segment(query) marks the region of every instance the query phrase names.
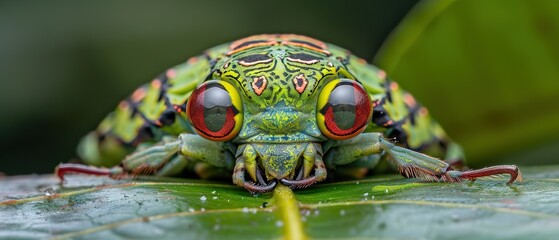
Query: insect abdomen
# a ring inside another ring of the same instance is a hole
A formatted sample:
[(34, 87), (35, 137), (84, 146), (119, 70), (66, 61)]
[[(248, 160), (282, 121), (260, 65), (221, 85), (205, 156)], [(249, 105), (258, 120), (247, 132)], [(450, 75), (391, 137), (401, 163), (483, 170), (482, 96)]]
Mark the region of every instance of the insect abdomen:
[(95, 131), (91, 132), (82, 139), (78, 147), (78, 156), (84, 163), (99, 166), (113, 166), (119, 164), (122, 159), (140, 144), (157, 142), (163, 135), (177, 135), (184, 132), (192, 132), (185, 111), (186, 102), (194, 88), (209, 75), (211, 65), (206, 56), (192, 58), (185, 63), (174, 67), (161, 74), (149, 83), (138, 88), (127, 98), (121, 101), (113, 112), (106, 116)]
[(373, 113), (372, 122), (367, 131), (382, 131), (386, 137), (391, 138), (399, 145), (410, 149), (427, 153), (440, 158), (444, 158), (448, 147), (451, 141), (439, 124), (431, 117), (427, 109), (419, 104), (411, 94), (400, 88), (397, 83), (388, 79), (385, 72), (377, 68), (354, 56), (348, 57), (348, 69), (363, 85), (369, 92), (373, 102)]

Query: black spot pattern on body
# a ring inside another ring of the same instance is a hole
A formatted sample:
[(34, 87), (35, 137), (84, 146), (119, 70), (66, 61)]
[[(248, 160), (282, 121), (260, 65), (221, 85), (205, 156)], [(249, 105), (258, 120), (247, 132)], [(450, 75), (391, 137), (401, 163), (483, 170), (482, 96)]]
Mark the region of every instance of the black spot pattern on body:
[(383, 106), (386, 100), (386, 98), (381, 98), (383, 99), (377, 100), (372, 104), (374, 105), (373, 110), (372, 122), (378, 126), (385, 127), (390, 127), (391, 125), (386, 123), (388, 123), (392, 121), (389, 117), (386, 111)]
[(390, 87), (391, 83), (391, 81), (387, 79), (384, 85), (386, 91), (385, 96), (386, 94), (386, 99), (390, 102), (392, 102), (392, 91)]
[(265, 54), (255, 54), (247, 56), (238, 59), (237, 62), (244, 62), (249, 64), (252, 63), (260, 61), (269, 60), (270, 60), (270, 57)]
[(159, 91), (158, 101), (160, 101), (165, 97), (166, 93), (167, 90), (169, 86), (168, 85), (168, 81), (167, 74), (165, 73), (161, 73), (157, 78), (161, 83), (161, 85)]
[(263, 79), (261, 78), (257, 78), (257, 79), (254, 83), (258, 88), (262, 88), (263, 84)]
[(410, 123), (415, 126), (416, 124), (416, 117), (419, 111), (420, 107), (420, 106), (418, 103), (416, 106), (412, 107), (408, 107), (409, 114), (408, 117), (410, 119)]
[(303, 53), (296, 53), (294, 54), (289, 55), (289, 58), (296, 59), (304, 61), (318, 61), (321, 59), (315, 56)]
[(170, 109), (170, 110), (168, 109), (162, 114), (159, 120), (162, 125), (165, 126), (172, 125), (175, 121), (176, 114), (174, 110)]

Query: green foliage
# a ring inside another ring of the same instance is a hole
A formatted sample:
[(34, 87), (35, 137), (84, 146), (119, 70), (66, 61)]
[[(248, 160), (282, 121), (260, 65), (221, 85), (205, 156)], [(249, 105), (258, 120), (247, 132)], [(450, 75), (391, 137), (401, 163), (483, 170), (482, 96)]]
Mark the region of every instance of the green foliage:
[(177, 179), (165, 179), (137, 181), (116, 181), (103, 178), (76, 176), (69, 177), (65, 187), (60, 187), (53, 176), (12, 177), (4, 180), (0, 187), (0, 238), (33, 238), (124, 239), (128, 238), (187, 239), (218, 238), (236, 239), (309, 237), (314, 238), (346, 238), (373, 237), (377, 238), (474, 239), (505, 239), (550, 238), (559, 233), (559, 167), (525, 168), (526, 183), (506, 186), (504, 178), (458, 183), (423, 183), (397, 176), (383, 176), (357, 181), (331, 183), (293, 192), (284, 187), (277, 188), (274, 193), (252, 197), (245, 190), (226, 183), (216, 183)]
[[(493, 163), (497, 160), (512, 163), (510, 156), (533, 149), (541, 150), (542, 146), (558, 139), (559, 129), (559, 112), (556, 106), (559, 96), (559, 45), (559, 9), (556, 1), (528, 1), (516, 0), (504, 2), (479, 0), (463, 1), (449, 1), (425, 1), (418, 5), (399, 26), (385, 44), (375, 59), (377, 64), (383, 68), (405, 88), (411, 91), (433, 114), (457, 141), (463, 145), (471, 165), (479, 166)], [(527, 164), (556, 162), (557, 147), (555, 143), (554, 150), (532, 157), (514, 158), (514, 162), (522, 161)]]

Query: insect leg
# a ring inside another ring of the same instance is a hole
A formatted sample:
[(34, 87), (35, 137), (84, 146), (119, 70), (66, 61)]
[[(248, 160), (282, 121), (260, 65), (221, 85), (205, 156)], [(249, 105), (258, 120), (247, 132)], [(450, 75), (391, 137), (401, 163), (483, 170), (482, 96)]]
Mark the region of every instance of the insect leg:
[(400, 173), (407, 177), (418, 178), (431, 181), (439, 181), (456, 182), (465, 179), (474, 179), (482, 177), (503, 174), (509, 174), (511, 177), (508, 183), (522, 180), (520, 172), (516, 166), (510, 165), (504, 165), (491, 167), (478, 170), (464, 171), (456, 171), (447, 163), (436, 158), (405, 148), (397, 146), (387, 140), (379, 133), (364, 133), (354, 138), (334, 143), (325, 156), (327, 164), (334, 165), (345, 165), (357, 160), (364, 156), (375, 154), (380, 154), (384, 151), (388, 155), (388, 159), (392, 162)]
[[(253, 194), (268, 192), (274, 189), (277, 183), (277, 180), (271, 180), (268, 184), (264, 179), (263, 174), (258, 166), (256, 161), (257, 153), (255, 149), (250, 145), (246, 145), (242, 152), (237, 158), (232, 178), (235, 185), (243, 187)], [(245, 175), (248, 171), (249, 176), (253, 182), (247, 180)]]
[[(134, 152), (125, 158), (120, 165), (110, 168), (102, 168), (78, 164), (62, 164), (58, 165), (55, 171), (56, 175), (62, 180), (64, 180), (64, 176), (69, 173), (78, 173), (91, 175), (106, 176), (116, 178), (128, 174), (137, 175), (144, 174), (144, 175), (156, 172), (179, 151), (181, 143), (178, 139), (174, 141), (166, 141), (161, 144), (149, 146), (150, 147), (140, 147)], [(170, 171), (168, 168), (166, 171)]]
[(113, 177), (117, 177), (124, 174), (141, 175), (153, 174), (162, 175), (169, 175), (182, 171), (187, 164), (187, 159), (191, 159), (205, 162), (218, 167), (224, 167), (226, 164), (224, 150), (221, 143), (210, 141), (193, 134), (182, 134), (176, 139), (172, 140), (164, 139), (161, 143), (146, 147), (139, 148), (123, 160), (120, 165), (112, 168), (101, 168), (76, 164), (60, 164), (56, 169), (57, 176), (63, 180), (66, 173), (79, 173), (93, 175), (103, 175)]
[(156, 175), (159, 176), (170, 176), (179, 174), (182, 170), (186, 168), (189, 162), (189, 161), (186, 157), (181, 155), (177, 155), (166, 163), (165, 163), (163, 167), (157, 171)]
[[(299, 177), (294, 180), (284, 178), (280, 180), (283, 184), (289, 186), (293, 188), (305, 188), (317, 182), (323, 181), (327, 176), (327, 172), (326, 167), (322, 159), (322, 153), (319, 149), (319, 146), (315, 146), (314, 144), (309, 144), (303, 154), (303, 165), (300, 171)], [(310, 175), (313, 169), (314, 169), (314, 174)]]
[(380, 137), (379, 142), (380, 147), (388, 153), (389, 157), (388, 159), (394, 163), (399, 172), (406, 176), (431, 181), (454, 182), (458, 182), (464, 179), (473, 180), (477, 178), (503, 174), (509, 174), (510, 178), (507, 184), (511, 184), (515, 181), (522, 182), (522, 176), (518, 168), (513, 165), (502, 165), (489, 167), (477, 170), (459, 171), (453, 170), (451, 166), (445, 162), (427, 155), (404, 148), (399, 147)]
[(120, 167), (106, 168), (102, 168), (91, 166), (81, 164), (69, 163), (60, 163), (55, 169), (55, 175), (62, 181), (64, 181), (65, 175), (69, 173), (79, 173), (91, 175), (102, 176), (111, 176), (111, 177), (119, 175), (123, 173), (123, 169)]
[(224, 150), (221, 143), (210, 141), (193, 134), (181, 134), (178, 138), (172, 141), (166, 141), (161, 145), (152, 146), (135, 152), (127, 157), (122, 163), (125, 170), (130, 171), (134, 174), (146, 174), (155, 173), (160, 176), (166, 176), (180, 173), (187, 165), (189, 160), (202, 161), (218, 167), (225, 167), (225, 161)]

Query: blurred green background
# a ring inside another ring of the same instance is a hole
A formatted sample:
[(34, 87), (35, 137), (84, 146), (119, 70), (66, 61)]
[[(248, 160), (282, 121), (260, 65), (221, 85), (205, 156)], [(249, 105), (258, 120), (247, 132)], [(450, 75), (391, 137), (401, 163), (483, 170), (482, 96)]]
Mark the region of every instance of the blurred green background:
[[(250, 35), (262, 33), (294, 33), (307, 35), (347, 48), (359, 56), (374, 61), (429, 108), (453, 138), (464, 145), (471, 166), (477, 167), (497, 163), (542, 164), (556, 162), (559, 151), (559, 46), (559, 3), (541, 0), (485, 1), (428, 1), (416, 6), (417, 1), (303, 1), (285, 0), (272, 4), (261, 1), (131, 1), (0, 1), (0, 138), (0, 171), (8, 175), (52, 172), (55, 164), (72, 159), (79, 138), (96, 127), (100, 120), (137, 86), (148, 81), (168, 67), (178, 64), (210, 47)], [(396, 28), (407, 13), (409, 17)], [(380, 47), (394, 29), (381, 51)]]
[(311, 36), (346, 47), (366, 59), (371, 59), (386, 37), (416, 2), (412, 0), (402, 1), (354, 1), (356, 2), (283, 0), (271, 4), (264, 1), (126, 1), (4, 1), (0, 2), (0, 141), (0, 172), (7, 174), (51, 173), (58, 162), (68, 161), (74, 156), (76, 144), (83, 135), (96, 127), (100, 120), (136, 87), (148, 81), (169, 67), (180, 63), (208, 48), (254, 34), (267, 33), (297, 33)]

